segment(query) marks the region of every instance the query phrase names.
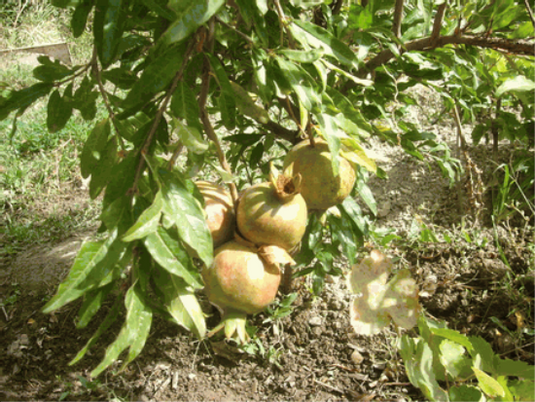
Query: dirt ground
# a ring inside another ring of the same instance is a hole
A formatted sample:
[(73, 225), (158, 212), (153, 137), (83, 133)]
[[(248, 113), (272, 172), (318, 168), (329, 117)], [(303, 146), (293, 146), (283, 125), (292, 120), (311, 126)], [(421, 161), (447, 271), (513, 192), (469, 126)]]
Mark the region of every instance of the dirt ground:
[[(111, 369), (92, 381), (88, 374), (100, 361), (106, 348), (120, 328), (121, 320), (112, 328), (112, 334), (99, 341), (82, 361), (71, 367), (68, 363), (84, 345), (98, 327), (111, 305), (107, 304), (85, 330), (75, 329), (75, 317), (80, 304), (75, 302), (52, 315), (44, 315), (39, 311), (65, 276), (81, 242), (89, 232), (67, 238), (60, 242), (32, 247), (7, 260), (0, 269), (0, 293), (4, 302), (0, 314), (0, 400), (7, 400), (217, 400), (322, 401), (423, 400), (422, 394), (409, 383), (394, 344), (399, 335), (393, 327), (371, 337), (355, 335), (349, 322), (350, 296), (343, 278), (331, 278), (321, 296), (313, 297), (305, 284), (298, 285), (298, 294), (293, 313), (276, 324), (264, 322), (265, 314), (256, 315), (250, 322), (259, 327), (257, 354), (243, 352), (224, 342), (198, 341), (185, 330), (156, 317), (143, 353), (122, 374), (114, 375)], [(436, 165), (423, 163), (403, 155), (398, 149), (376, 140), (372, 149), (378, 157), (378, 164), (389, 174), (389, 180), (372, 179), (370, 184), (379, 205), (378, 227), (391, 228), (401, 237), (409, 238), (412, 222), (417, 218), (440, 233), (446, 231), (458, 239), (462, 236), (462, 222), (470, 222), (473, 243), (465, 241), (403, 244), (386, 250), (403, 267), (410, 268), (418, 283), (424, 310), (431, 316), (448, 321), (450, 327), (467, 334), (484, 336), (502, 356), (534, 362), (533, 340), (524, 335), (513, 337), (496, 323), (501, 323), (514, 334), (520, 326), (520, 316), (524, 324), (533, 327), (532, 317), (521, 315), (533, 310), (533, 270), (527, 244), (533, 242), (532, 228), (520, 226), (498, 231), (498, 239), (513, 272), (500, 260), (492, 228), (487, 227), (483, 216), (475, 225), (468, 210), (459, 210), (456, 189), (449, 186)], [(490, 147), (482, 145), (470, 151), (485, 173), (489, 171)], [(454, 142), (452, 126), (430, 127), (443, 138)], [(508, 290), (500, 283), (507, 274), (516, 278)], [(217, 322), (217, 312), (212, 309), (208, 324), (212, 326)]]

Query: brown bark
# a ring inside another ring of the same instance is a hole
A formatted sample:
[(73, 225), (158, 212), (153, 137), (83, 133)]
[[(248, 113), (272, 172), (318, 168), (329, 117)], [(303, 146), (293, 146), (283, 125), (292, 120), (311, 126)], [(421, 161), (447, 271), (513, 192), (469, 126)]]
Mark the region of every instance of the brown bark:
[(404, 0), (396, 0), (394, 12), (394, 17), (392, 30), (395, 37), (400, 38), (401, 36), (401, 26), (403, 14)]
[[(515, 41), (499, 38), (490, 38), (474, 36), (460, 36), (453, 35), (449, 36), (443, 36), (438, 38), (433, 42), (432, 37), (428, 37), (415, 40), (405, 43), (405, 47), (406, 51), (423, 51), (445, 46), (449, 44), (462, 44), (471, 46), (475, 46), (524, 55), (535, 56), (535, 49), (534, 44), (523, 40)], [(390, 50), (384, 50), (366, 64), (366, 69), (371, 71), (384, 64), (395, 56)]]

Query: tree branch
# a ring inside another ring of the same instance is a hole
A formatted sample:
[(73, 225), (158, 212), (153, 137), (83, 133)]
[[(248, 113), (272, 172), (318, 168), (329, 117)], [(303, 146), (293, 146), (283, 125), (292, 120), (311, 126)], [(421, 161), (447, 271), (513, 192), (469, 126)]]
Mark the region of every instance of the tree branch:
[[(198, 101), (201, 117), (204, 129), (209, 139), (214, 143), (219, 162), (222, 168), (227, 172), (232, 175), (232, 171), (226, 157), (216, 133), (210, 121), (209, 115), (206, 109), (206, 104), (208, 97), (211, 75), (211, 69), (209, 61), (206, 56), (204, 60), (202, 80), (200, 93)], [(208, 39), (206, 45), (206, 51), (213, 52), (215, 26), (213, 17), (209, 22), (209, 26)], [(235, 183), (232, 182), (228, 184), (234, 204), (237, 205), (238, 193)]]
[(443, 1), (445, 2), (441, 4), (438, 7), (436, 15), (434, 20), (432, 32), (431, 37), (431, 43), (436, 46), (436, 42), (440, 36), (440, 32), (442, 24), (444, 17), (445, 11), (447, 7), (447, 1)]
[(527, 10), (531, 20), (534, 28), (535, 28), (535, 19), (534, 15), (532, 11), (528, 0), (524, 0), (525, 6)]
[(137, 167), (133, 185), (128, 191), (128, 194), (135, 194), (137, 190), (137, 186), (145, 167), (145, 159), (144, 155), (148, 153), (151, 144), (154, 138), (157, 129), (163, 115), (178, 84), (182, 77), (194, 47), (194, 42), (192, 41), (185, 53), (181, 67), (175, 76), (156, 114), (154, 121), (146, 138), (143, 146), (140, 152), (140, 159)]
[(394, 17), (392, 29), (393, 33), (396, 38), (400, 38), (401, 36), (401, 24), (403, 16), (403, 14), (404, 0), (396, 0), (394, 12)]
[[(436, 39), (434, 44), (431, 37), (422, 38), (405, 43), (405, 47), (406, 51), (415, 51), (431, 50), (438, 47), (442, 47), (451, 44), (461, 44), (486, 48), (531, 56), (535, 56), (535, 51), (534, 44), (521, 40), (515, 41), (499, 38), (490, 38), (474, 36), (461, 36), (454, 35), (450, 36), (443, 36)], [(371, 71), (384, 64), (395, 56), (390, 50), (385, 50), (366, 63), (366, 70)]]

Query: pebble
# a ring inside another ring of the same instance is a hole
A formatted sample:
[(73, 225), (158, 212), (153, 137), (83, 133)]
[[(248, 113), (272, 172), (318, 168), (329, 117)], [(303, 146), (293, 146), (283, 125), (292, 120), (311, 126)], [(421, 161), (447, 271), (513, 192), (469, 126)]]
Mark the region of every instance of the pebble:
[(320, 326), (322, 325), (322, 321), (321, 317), (317, 316), (313, 316), (315, 317), (310, 318), (308, 322), (309, 325), (312, 326)]
[(351, 355), (351, 359), (353, 363), (358, 365), (362, 363), (364, 360), (364, 358), (360, 352), (356, 350), (354, 350)]

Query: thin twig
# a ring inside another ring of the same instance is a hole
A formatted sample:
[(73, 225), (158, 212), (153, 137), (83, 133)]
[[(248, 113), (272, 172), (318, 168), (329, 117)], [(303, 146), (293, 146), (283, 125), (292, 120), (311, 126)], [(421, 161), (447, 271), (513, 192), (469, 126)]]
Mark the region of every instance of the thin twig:
[[(232, 170), (227, 160), (218, 137), (210, 121), (208, 113), (206, 109), (206, 104), (208, 97), (211, 75), (211, 67), (208, 58), (205, 57), (204, 62), (201, 88), (198, 102), (202, 121), (204, 129), (209, 139), (214, 143), (219, 162), (222, 168), (227, 172), (232, 175)], [(214, 34), (215, 28), (214, 19), (211, 19), (209, 23), (209, 28), (208, 39), (205, 44), (208, 52), (212, 53), (214, 42)], [(231, 182), (228, 184), (234, 204), (237, 205), (238, 193), (235, 183)]]
[(170, 171), (172, 170), (175, 164), (178, 157), (182, 151), (184, 147), (183, 143), (179, 143), (178, 145), (177, 143), (177, 147), (173, 154), (168, 163), (167, 169)]
[(250, 37), (244, 33), (238, 30), (238, 29), (227, 23), (222, 20), (218, 16), (214, 17), (216, 18), (217, 22), (226, 27), (230, 29), (246, 40), (251, 43), (254, 43), (254, 40)]
[(98, 65), (98, 62), (96, 46), (94, 46), (93, 51), (93, 55), (90, 64), (92, 68), (92, 72), (97, 82), (98, 86), (100, 92), (109, 115), (117, 137), (122, 150), (126, 150), (123, 138), (121, 137), (119, 129), (116, 123), (115, 113), (114, 112), (109, 101), (108, 97), (101, 78), (100, 69)]
[(195, 42), (191, 41), (188, 48), (185, 53), (181, 67), (175, 76), (170, 87), (167, 92), (157, 112), (153, 123), (142, 148), (140, 152), (140, 159), (137, 167), (133, 185), (128, 191), (129, 194), (134, 194), (137, 190), (137, 186), (145, 166), (145, 155), (149, 152), (149, 148), (152, 142), (158, 126), (164, 113), (167, 108), (171, 98), (180, 80), (181, 80), (187, 64), (194, 48)]
[(528, 0), (524, 0), (525, 5), (531, 20), (534, 28), (535, 28), (535, 18), (532, 10), (531, 9), (530, 5)]
[(401, 36), (401, 24), (403, 16), (404, 0), (396, 0), (393, 19), (394, 17), (393, 23), (392, 30), (395, 37), (399, 39)]

